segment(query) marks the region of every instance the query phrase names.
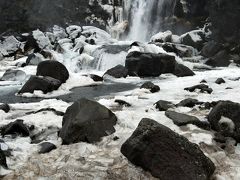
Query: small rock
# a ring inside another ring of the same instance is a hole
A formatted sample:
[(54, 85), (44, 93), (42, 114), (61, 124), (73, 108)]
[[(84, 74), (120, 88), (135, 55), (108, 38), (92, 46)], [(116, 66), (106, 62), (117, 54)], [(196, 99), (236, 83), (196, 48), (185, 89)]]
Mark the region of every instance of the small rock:
[(185, 99), (178, 103), (177, 106), (187, 107), (191, 108), (197, 105), (200, 105), (204, 103), (202, 102), (200, 102), (196, 99), (189, 98)]
[(220, 84), (225, 83), (225, 80), (222, 78), (218, 78), (215, 82), (216, 84)]
[(12, 70), (10, 69), (6, 71), (3, 75), (0, 80), (5, 81), (21, 81), (25, 80), (26, 76), (26, 73), (24, 71), (18, 70)]
[(144, 89), (142, 88), (150, 90), (151, 93), (159, 92), (160, 91), (160, 87), (156, 85), (155, 86), (152, 82), (148, 81), (144, 83), (140, 88), (140, 89)]
[(174, 121), (172, 122), (178, 126), (184, 126), (190, 124), (196, 125), (197, 127), (208, 130), (210, 129), (210, 127), (209, 123), (200, 121), (197, 117), (192, 116), (176, 112), (168, 110), (168, 111), (165, 112), (165, 115), (172, 120)]
[(2, 110), (6, 113), (8, 113), (10, 110), (10, 106), (7, 104), (1, 104), (0, 106), (0, 110)]
[(131, 104), (127, 102), (122, 100), (117, 99), (113, 102), (115, 102), (122, 106), (131, 107)]
[(49, 142), (44, 142), (40, 144), (41, 148), (39, 152), (39, 154), (43, 154), (48, 153), (53, 150), (57, 148), (55, 145)]
[(161, 100), (159, 100), (159, 101), (154, 104), (156, 104), (156, 108), (160, 111), (166, 111), (171, 108), (175, 107), (175, 106), (172, 102)]
[(102, 82), (103, 81), (103, 77), (97, 76), (99, 75), (91, 74), (88, 76), (92, 79), (94, 80), (92, 81), (98, 82)]
[(206, 92), (210, 94), (214, 91), (210, 88), (209, 87), (209, 86), (204, 84), (201, 84), (197, 85), (183, 89), (191, 92), (193, 92), (197, 89), (201, 90), (200, 91), (200, 92), (204, 93), (202, 92)]
[(182, 65), (184, 64), (179, 64), (177, 63), (175, 67), (175, 69), (173, 73), (175, 75), (178, 77), (179, 77), (194, 76), (195, 74), (193, 71), (186, 66)]

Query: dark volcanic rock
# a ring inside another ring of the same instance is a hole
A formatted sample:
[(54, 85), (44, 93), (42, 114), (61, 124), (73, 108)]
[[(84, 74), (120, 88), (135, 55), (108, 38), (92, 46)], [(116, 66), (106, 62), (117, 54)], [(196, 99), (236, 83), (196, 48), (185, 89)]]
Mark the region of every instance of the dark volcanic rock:
[(144, 88), (150, 90), (150, 92), (155, 93), (155, 92), (159, 92), (160, 91), (160, 87), (156, 85), (149, 81), (145, 82), (140, 88), (140, 89)]
[(209, 158), (207, 158), (197, 145), (192, 143), (182, 136), (174, 132), (170, 129), (160, 124), (153, 120), (149, 119), (142, 119), (140, 123), (137, 128), (129, 139), (122, 145), (121, 150), (122, 154), (127, 157), (128, 160), (134, 164), (141, 167), (145, 170), (149, 171), (153, 176), (158, 178), (162, 180), (176, 180), (174, 179), (183, 180), (209, 180), (215, 169), (214, 165)]
[[(227, 137), (232, 137), (238, 141), (239, 143), (240, 141), (240, 123), (239, 119), (240, 115), (240, 104), (229, 101), (219, 101), (216, 106), (214, 106), (208, 116), (208, 120), (210, 123), (212, 128), (217, 131), (220, 132), (221, 132), (221, 134)], [(225, 117), (226, 118), (222, 120), (223, 117)]]
[(114, 124), (115, 125), (117, 121), (116, 116), (108, 109), (97, 102), (86, 99), (81, 99), (76, 101), (73, 105), (68, 108), (63, 118), (62, 127), (59, 135), (62, 139), (64, 144), (69, 144), (76, 143), (81, 141), (91, 143), (95, 142), (100, 141), (103, 136), (109, 135), (115, 132)]
[(189, 98), (185, 99), (178, 103), (177, 106), (190, 107), (191, 108), (197, 105), (200, 105), (204, 103), (202, 102), (200, 102), (196, 99)]
[(93, 78), (93, 81), (98, 82), (102, 82), (103, 81), (103, 77), (97, 76), (99, 75), (91, 74), (89, 75), (92, 80)]
[(178, 77), (193, 76), (196, 74), (190, 69), (186, 66), (182, 65), (184, 64), (179, 64), (177, 63), (175, 67), (175, 69), (173, 73), (175, 75)]
[(131, 76), (150, 77), (155, 77), (159, 76), (164, 73), (173, 73), (175, 69), (175, 65), (176, 63), (175, 58), (176, 57), (165, 54), (156, 54), (146, 53), (136, 52), (133, 52), (129, 53), (126, 59), (126, 67), (128, 70), (128, 74)]
[(59, 80), (63, 83), (67, 82), (66, 81), (69, 77), (69, 73), (66, 67), (61, 63), (57, 61), (52, 60), (48, 60), (40, 63), (39, 64), (37, 68), (37, 72), (36, 75), (39, 76), (48, 76)]
[(185, 114), (180, 113), (168, 110), (168, 111), (165, 112), (165, 115), (173, 121), (173, 123), (177, 125), (178, 126), (184, 126), (190, 124), (192, 124), (198, 126), (200, 128), (201, 128), (209, 130), (210, 128), (210, 127), (209, 123), (200, 121), (197, 117), (192, 116)]
[(40, 148), (39, 154), (43, 154), (48, 153), (53, 150), (57, 148), (55, 145), (49, 142), (44, 142), (40, 144), (41, 150)]
[(40, 90), (44, 93), (47, 94), (45, 93), (51, 92), (58, 89), (61, 85), (61, 82), (58, 80), (51, 77), (45, 77), (31, 76), (30, 79), (29, 79), (18, 93), (20, 94), (25, 93), (32, 93), (36, 90)]
[(159, 101), (155, 103), (156, 107), (159, 111), (166, 111), (171, 108), (175, 107), (175, 106), (172, 102), (161, 100), (159, 100)]
[(218, 78), (215, 82), (216, 84), (220, 84), (225, 83), (225, 80), (222, 78)]
[(191, 86), (193, 87), (188, 87), (183, 90), (186, 90), (192, 92), (193, 92), (197, 89), (201, 91), (199, 92), (206, 92), (210, 94), (211, 94), (213, 90), (211, 88), (210, 89), (208, 85), (202, 84), (198, 84), (200, 85)]
[(123, 100), (117, 99), (113, 102), (115, 102), (122, 106), (131, 107), (131, 104)]
[(208, 42), (207, 42), (204, 46), (201, 51), (201, 55), (205, 57), (209, 57), (208, 58), (212, 57), (216, 54), (223, 48), (222, 45), (214, 41), (210, 41)]
[(104, 75), (109, 75), (115, 78), (126, 78), (128, 74), (128, 70), (123, 66), (122, 65), (118, 65), (106, 71)]
[(229, 66), (230, 62), (230, 57), (229, 53), (225, 50), (223, 50), (219, 52), (214, 56), (212, 57), (208, 60), (207, 60), (206, 64), (210, 66), (217, 67), (225, 67)]
[(1, 104), (0, 106), (0, 110), (2, 110), (6, 113), (8, 113), (10, 110), (10, 106), (7, 104)]
[(5, 168), (6, 170), (8, 168), (7, 164), (6, 157), (3, 151), (0, 149), (0, 166)]
[(25, 137), (25, 136), (29, 136), (29, 131), (28, 127), (24, 124), (23, 125), (23, 120), (17, 120), (13, 122), (12, 122), (7, 125), (0, 128), (1, 132), (2, 137), (3, 136), (8, 135), (19, 135)]

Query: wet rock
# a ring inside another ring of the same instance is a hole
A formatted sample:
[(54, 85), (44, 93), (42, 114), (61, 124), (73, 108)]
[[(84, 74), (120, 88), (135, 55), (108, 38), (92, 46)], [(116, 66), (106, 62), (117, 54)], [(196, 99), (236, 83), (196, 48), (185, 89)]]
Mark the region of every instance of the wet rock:
[(58, 116), (63, 116), (64, 114), (64, 112), (58, 111), (56, 109), (52, 108), (44, 108), (37, 111), (33, 111), (25, 113), (28, 115), (31, 114), (35, 114), (46, 111), (50, 111), (57, 115)]
[(18, 94), (27, 93), (34, 93), (35, 90), (39, 90), (43, 92), (45, 94), (49, 92), (51, 92), (58, 89), (61, 85), (61, 81), (58, 80), (51, 77), (45, 77), (31, 76), (30, 78), (24, 85), (18, 93)]
[(48, 153), (57, 148), (55, 145), (49, 142), (44, 142), (40, 144), (40, 148), (41, 146), (39, 153), (39, 154), (43, 154)]
[(155, 103), (156, 107), (159, 111), (166, 111), (171, 108), (174, 108), (175, 106), (172, 102), (161, 100), (159, 100), (159, 101)]
[(190, 108), (194, 107), (194, 106), (203, 104), (203, 102), (200, 102), (196, 99), (188, 98), (186, 99), (185, 99), (181, 101), (176, 105), (178, 106), (189, 107)]
[(41, 62), (42, 62), (44, 58), (41, 54), (37, 53), (33, 53), (29, 55), (28, 56), (28, 57), (26, 61), (26, 65), (37, 65)]
[(69, 77), (69, 73), (66, 67), (61, 63), (57, 61), (52, 60), (48, 60), (46, 61), (40, 62), (37, 68), (37, 72), (36, 75), (39, 76), (48, 76), (58, 80), (62, 82), (63, 83), (67, 82), (66, 81)]
[(199, 90), (201, 91), (199, 92), (203, 92), (201, 93), (206, 92), (210, 94), (211, 94), (213, 90), (211, 88), (210, 89), (208, 85), (202, 84), (198, 84), (200, 85), (197, 85), (190, 87), (185, 88), (184, 90), (186, 90), (190, 92), (193, 92), (198, 89)]
[(177, 63), (175, 67), (175, 69), (173, 73), (175, 75), (178, 77), (193, 76), (196, 74), (190, 69), (186, 66), (182, 65), (184, 64), (179, 64)]
[(205, 36), (203, 31), (201, 30), (193, 30), (195, 31), (191, 31), (181, 36), (182, 45), (183, 44), (184, 44), (195, 48), (199, 50), (199, 52), (202, 48), (204, 44), (204, 40)]
[(229, 53), (225, 50), (223, 50), (219, 52), (214, 56), (212, 57), (208, 60), (206, 62), (207, 65), (215, 67), (225, 67), (229, 66), (230, 62), (230, 58)]
[(24, 71), (20, 70), (12, 70), (10, 69), (6, 71), (3, 75), (0, 80), (5, 81), (23, 81), (26, 77), (26, 73)]
[(165, 54), (158, 54), (146, 53), (136, 52), (132, 52), (127, 55), (126, 62), (126, 67), (128, 70), (128, 74), (131, 76), (150, 77), (156, 77), (162, 75), (160, 74), (169, 73), (173, 73), (175, 69), (175, 65), (176, 63), (175, 58), (176, 57)]
[(7, 104), (1, 104), (0, 106), (0, 110), (5, 111), (3, 112), (8, 113), (10, 110), (10, 106)]
[(10, 124), (4, 126), (0, 128), (1, 134), (2, 136), (9, 135), (13, 135), (22, 136), (24, 137), (29, 136), (29, 130), (27, 126), (23, 123), (23, 120), (16, 120), (16, 121), (9, 123)]
[(213, 108), (209, 114), (208, 116), (208, 120), (210, 123), (212, 128), (217, 131), (221, 133), (223, 136), (228, 137), (232, 137), (238, 141), (236, 142), (240, 142), (240, 123), (239, 119), (240, 115), (240, 104), (229, 101), (219, 101)]
[(103, 81), (103, 77), (97, 76), (99, 75), (91, 74), (89, 75), (92, 80), (93, 78), (93, 81), (98, 82), (102, 82)]
[(113, 102), (115, 102), (122, 106), (131, 107), (131, 104), (123, 100), (117, 99)]
[(171, 42), (172, 40), (172, 32), (168, 30), (168, 31), (163, 32), (159, 32), (159, 33), (153, 36), (152, 36), (150, 41), (153, 42)]
[(214, 82), (217, 84), (221, 84), (225, 83), (225, 80), (223, 78), (219, 78)]
[(140, 89), (144, 89), (142, 88), (150, 90), (151, 93), (159, 92), (160, 91), (160, 87), (156, 85), (149, 81), (145, 82), (140, 88)]
[(208, 42), (207, 42), (204, 46), (201, 51), (201, 55), (205, 57), (209, 57), (208, 58), (212, 57), (216, 54), (223, 48), (222, 45), (214, 41), (210, 41)]
[(202, 128), (208, 130), (210, 129), (210, 127), (209, 123), (201, 121), (196, 117), (195, 116), (191, 116), (186, 114), (179, 113), (174, 111), (171, 111), (169, 110), (165, 112), (165, 114), (168, 118), (172, 120), (174, 124), (176, 124), (178, 126), (184, 126), (190, 124), (196, 125), (197, 127)]
[(6, 158), (6, 157), (3, 151), (0, 149), (0, 166), (6, 168), (4, 169), (8, 169)]
[(123, 66), (122, 65), (118, 65), (106, 71), (104, 75), (108, 75), (113, 77), (116, 78), (126, 78), (128, 74), (128, 70)]
[(117, 120), (116, 116), (108, 109), (97, 102), (86, 99), (80, 99), (68, 108), (63, 118), (62, 127), (59, 135), (62, 139), (64, 144), (69, 144), (76, 143), (81, 141), (91, 143), (100, 141), (103, 136), (109, 135), (115, 132), (114, 124), (116, 124)]
[(210, 179), (215, 169), (213, 162), (208, 158), (207, 158), (197, 145), (190, 142), (185, 137), (181, 136), (170, 129), (160, 124), (153, 120), (149, 119), (142, 119), (140, 123), (137, 128), (129, 139), (122, 145), (121, 150), (122, 154), (132, 163), (143, 168), (145, 170), (150, 172), (153, 176), (163, 180), (177, 179), (182, 180), (203, 180)]

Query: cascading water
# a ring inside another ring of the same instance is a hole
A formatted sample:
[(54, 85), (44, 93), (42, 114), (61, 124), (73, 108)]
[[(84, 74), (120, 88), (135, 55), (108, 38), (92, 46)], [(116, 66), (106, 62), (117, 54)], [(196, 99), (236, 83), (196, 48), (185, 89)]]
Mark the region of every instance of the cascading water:
[(131, 40), (146, 41), (154, 34), (161, 30), (161, 23), (164, 19), (172, 16), (173, 14), (174, 9), (176, 0), (126, 0), (122, 3), (124, 3), (124, 9), (125, 19), (127, 19), (129, 23), (129, 31), (126, 38), (127, 39)]

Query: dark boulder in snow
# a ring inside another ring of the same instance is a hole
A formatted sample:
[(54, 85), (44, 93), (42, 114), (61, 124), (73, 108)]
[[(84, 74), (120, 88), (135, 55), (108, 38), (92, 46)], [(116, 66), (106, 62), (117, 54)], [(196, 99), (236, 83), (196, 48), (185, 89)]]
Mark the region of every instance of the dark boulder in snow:
[(149, 119), (142, 119), (136, 130), (135, 130), (130, 138), (122, 145), (121, 150), (122, 154), (127, 157), (128, 160), (134, 164), (141, 167), (145, 170), (150, 172), (153, 176), (158, 178), (162, 180), (176, 180), (174, 179), (183, 180), (205, 180), (210, 179), (215, 169), (213, 162), (208, 158), (207, 158), (197, 145), (190, 142), (185, 137), (181, 136), (165, 126), (162, 125), (153, 120)]
[(39, 153), (39, 154), (43, 154), (48, 153), (53, 150), (57, 148), (55, 145), (49, 142), (44, 142), (40, 144), (40, 148), (41, 146)]
[(0, 106), (0, 110), (5, 111), (3, 112), (8, 113), (10, 110), (10, 106), (7, 104), (1, 104)]
[(24, 85), (18, 93), (18, 94), (27, 93), (32, 93), (36, 90), (39, 90), (46, 94), (46, 93), (51, 92), (58, 89), (61, 85), (61, 82), (58, 80), (51, 77), (47, 77), (31, 76), (30, 78)]
[(166, 111), (171, 108), (174, 108), (175, 106), (172, 102), (161, 100), (159, 100), (159, 101), (155, 103), (156, 107), (159, 111)]
[(206, 92), (210, 94), (214, 91), (210, 88), (209, 87), (208, 85), (204, 84), (200, 84), (198, 85), (197, 85), (190, 87), (185, 88), (184, 90), (188, 91), (193, 92), (196, 90), (201, 90), (199, 91), (203, 93)]
[(240, 104), (229, 101), (219, 101), (216, 106), (214, 106), (208, 116), (208, 120), (210, 123), (212, 128), (217, 131), (220, 132), (221, 132), (221, 134), (227, 137), (232, 137), (238, 141), (236, 142), (240, 142), (240, 119), (239, 121), (240, 113)]
[(206, 63), (207, 65), (215, 67), (225, 67), (229, 66), (230, 62), (231, 64), (230, 60), (230, 56), (229, 53), (225, 50), (221, 50), (223, 51), (220, 51), (215, 55), (207, 60)]
[(174, 72), (172, 73), (178, 77), (193, 76), (196, 74), (190, 69), (186, 66), (185, 65), (176, 63)]
[(69, 73), (66, 67), (61, 63), (57, 61), (52, 60), (48, 60), (46, 61), (40, 62), (37, 68), (37, 72), (36, 75), (39, 76), (48, 76), (59, 80), (63, 83), (67, 82), (66, 81), (69, 77)]
[(114, 126), (117, 121), (116, 115), (104, 106), (94, 101), (86, 99), (81, 99), (77, 101), (67, 109), (65, 114), (63, 118), (62, 127), (59, 135), (62, 139), (64, 144), (69, 144), (76, 143), (81, 141), (91, 143), (100, 141), (102, 137), (109, 135), (115, 132)]
[(9, 135), (17, 135), (22, 136), (24, 137), (29, 136), (29, 130), (27, 126), (23, 123), (23, 120), (17, 120), (15, 121), (10, 123), (0, 128), (1, 134), (2, 136)]
[(168, 110), (168, 111), (165, 112), (165, 114), (168, 118), (172, 120), (174, 124), (176, 124), (178, 126), (184, 126), (190, 124), (196, 125), (197, 127), (209, 130), (210, 128), (210, 126), (208, 122), (204, 122), (199, 120), (197, 117), (188, 115), (186, 114), (184, 114), (173, 111)]
[(122, 65), (118, 65), (106, 71), (104, 75), (108, 75), (113, 77), (116, 78), (126, 78), (128, 74), (128, 70), (123, 66)]
[(214, 82), (217, 84), (221, 84), (225, 83), (225, 80), (223, 78), (219, 78)]
[(167, 54), (158, 54), (148, 53), (136, 52), (132, 52), (130, 53), (129, 53), (126, 59), (126, 67), (128, 70), (128, 74), (131, 76), (150, 77), (156, 77), (162, 75), (160, 74), (169, 73), (173, 73), (175, 69), (175, 63), (176, 65), (175, 57)]
[(156, 85), (149, 81), (145, 82), (140, 88), (141, 89), (145, 88), (143, 89), (147, 89), (152, 93), (159, 92), (160, 91), (160, 87), (157, 85)]
[(26, 76), (26, 73), (24, 71), (20, 70), (12, 70), (10, 69), (6, 71), (3, 75), (0, 80), (5, 81), (21, 81), (25, 80)]
[(176, 105), (178, 106), (187, 107), (191, 108), (197, 105), (200, 105), (204, 103), (202, 102), (200, 102), (196, 99), (190, 98), (186, 98), (188, 99), (185, 99), (181, 101)]

